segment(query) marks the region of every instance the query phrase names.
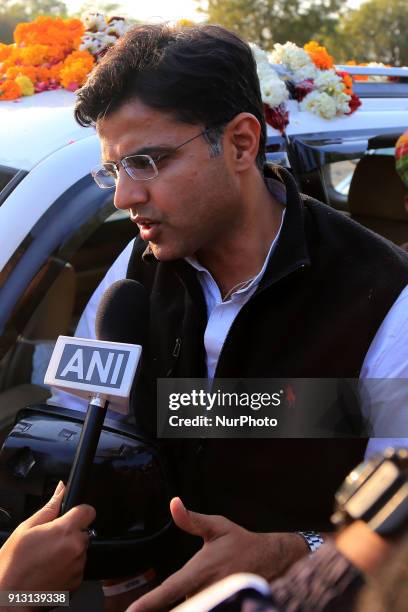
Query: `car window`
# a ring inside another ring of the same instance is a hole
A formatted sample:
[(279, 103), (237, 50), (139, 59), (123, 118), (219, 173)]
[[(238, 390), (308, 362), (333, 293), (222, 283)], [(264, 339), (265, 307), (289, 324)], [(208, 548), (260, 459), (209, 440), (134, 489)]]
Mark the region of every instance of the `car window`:
[(402, 125), (398, 128), (366, 128), (359, 130), (314, 133), (291, 136), (289, 143), (289, 157), (292, 168), (302, 191), (349, 216), (362, 225), (408, 251), (408, 231), (407, 190), (396, 170), (394, 152), (396, 142), (407, 126)]
[(16, 186), (24, 177), (27, 173), (26, 171), (6, 166), (0, 164), (0, 206), (5, 200), (11, 192)]
[[(347, 197), (349, 192), (350, 185), (355, 169), (360, 158), (351, 160), (334, 162), (327, 165), (326, 180), (329, 186), (339, 195)], [(386, 147), (388, 148), (371, 149), (367, 150), (366, 155), (386, 155), (394, 158), (395, 151), (395, 147)]]
[(114, 210), (111, 193), (99, 189), (90, 176), (86, 176), (61, 196), (36, 224), (29, 235), (10, 260), (2, 272), (0, 326), (0, 433), (10, 425), (18, 409), (29, 403), (46, 401), (50, 391), (43, 386), (43, 378), (56, 338), (61, 334), (69, 335), (73, 333), (78, 319), (87, 301), (113, 261), (135, 235), (137, 230), (124, 213)]
[(13, 168), (9, 168), (5, 166), (0, 166), (0, 193), (4, 188), (10, 181), (15, 175), (18, 171), (18, 170)]
[(326, 174), (328, 186), (333, 188), (334, 191), (339, 195), (347, 197), (352, 176), (359, 159), (351, 160), (335, 162), (327, 166), (328, 171), (328, 175)]

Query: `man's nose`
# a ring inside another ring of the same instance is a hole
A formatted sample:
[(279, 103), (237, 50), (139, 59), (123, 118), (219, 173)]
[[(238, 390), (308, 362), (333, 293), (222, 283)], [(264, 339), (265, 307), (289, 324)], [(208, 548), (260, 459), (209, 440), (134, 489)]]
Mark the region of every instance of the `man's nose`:
[(116, 184), (114, 200), (114, 205), (117, 209), (124, 210), (129, 210), (135, 205), (147, 203), (149, 198), (146, 183), (149, 181), (135, 181), (127, 175), (123, 168), (120, 169), (118, 180)]

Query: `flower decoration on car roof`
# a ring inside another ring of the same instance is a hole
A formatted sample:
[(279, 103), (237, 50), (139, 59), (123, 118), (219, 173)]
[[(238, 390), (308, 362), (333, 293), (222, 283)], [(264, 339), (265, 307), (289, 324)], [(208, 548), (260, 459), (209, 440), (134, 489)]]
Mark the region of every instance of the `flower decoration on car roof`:
[(270, 125), (282, 133), (289, 121), (285, 103), (289, 97), (289, 92), (284, 82), (279, 77), (277, 73), (271, 66), (266, 52), (256, 45), (250, 42), (250, 46), (256, 63), (261, 92), (262, 99), (264, 106), (265, 119)]
[(0, 100), (11, 100), (36, 93), (61, 87), (73, 91), (82, 86), (95, 63), (117, 39), (125, 33), (131, 25), (119, 16), (108, 19), (97, 13), (91, 13), (79, 19), (64, 19), (57, 17), (39, 16), (32, 22), (18, 24), (14, 32), (14, 44), (7, 45), (0, 43)]
[[(400, 81), (400, 78), (396, 76), (378, 75), (373, 74), (371, 75), (355, 75), (354, 78), (356, 81), (375, 82), (381, 83), (398, 82)], [(386, 64), (379, 62), (357, 63), (353, 60), (347, 61), (347, 65), (352, 67), (354, 66), (358, 67), (375, 68), (389, 68), (393, 67), (389, 64)], [(402, 68), (404, 66), (399, 66)]]
[[(283, 93), (282, 84), (292, 98), (298, 101), (301, 110), (307, 111), (329, 120), (334, 118), (352, 114), (361, 104), (360, 99), (352, 92), (353, 81), (348, 73), (336, 71), (333, 59), (324, 47), (320, 45), (315, 41), (311, 41), (302, 48), (290, 42), (283, 44), (275, 44), (272, 52), (269, 56), (256, 45), (251, 46), (258, 68), (258, 75), (260, 80), (262, 99), (264, 103), (266, 121), (273, 127), (283, 132), (289, 121), (288, 113), (285, 103), (289, 96)], [(282, 73), (278, 75), (268, 62), (282, 66)]]
[(317, 42), (312, 40), (304, 46), (304, 50), (306, 51), (313, 63), (318, 69), (323, 70), (328, 70), (334, 67), (334, 61), (332, 56), (330, 56), (325, 47), (321, 46)]

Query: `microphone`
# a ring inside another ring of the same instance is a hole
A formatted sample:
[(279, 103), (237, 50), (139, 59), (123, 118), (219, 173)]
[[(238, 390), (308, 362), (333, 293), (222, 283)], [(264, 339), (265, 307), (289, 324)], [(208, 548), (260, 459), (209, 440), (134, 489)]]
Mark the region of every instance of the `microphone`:
[(136, 281), (125, 279), (113, 283), (104, 294), (99, 305), (95, 325), (97, 340), (84, 339), (59, 336), (45, 376), (45, 383), (85, 397), (90, 398), (86, 415), (67, 485), (62, 508), (63, 514), (76, 505), (82, 502), (109, 402), (114, 403), (118, 409), (127, 405), (133, 381), (140, 358), (142, 349), (141, 344), (145, 341), (149, 320), (149, 304), (148, 295), (144, 287)]
[(135, 344), (143, 346), (147, 334), (149, 318), (149, 300), (147, 292), (143, 285), (136, 281), (128, 279), (115, 281), (104, 293), (99, 304), (95, 322), (96, 337), (101, 340)]

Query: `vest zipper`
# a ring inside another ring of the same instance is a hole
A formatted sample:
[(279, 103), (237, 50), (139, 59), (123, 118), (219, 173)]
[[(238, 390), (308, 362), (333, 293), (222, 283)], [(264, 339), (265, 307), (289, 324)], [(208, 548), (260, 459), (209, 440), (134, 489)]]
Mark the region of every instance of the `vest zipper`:
[(172, 356), (176, 358), (179, 356), (181, 345), (181, 338), (177, 337), (176, 340), (176, 342), (173, 351)]
[(166, 373), (166, 377), (170, 377), (174, 369), (176, 360), (179, 356), (181, 348), (181, 338), (177, 336), (176, 340), (172, 353), (172, 357), (174, 357), (174, 359), (172, 364), (170, 368)]

